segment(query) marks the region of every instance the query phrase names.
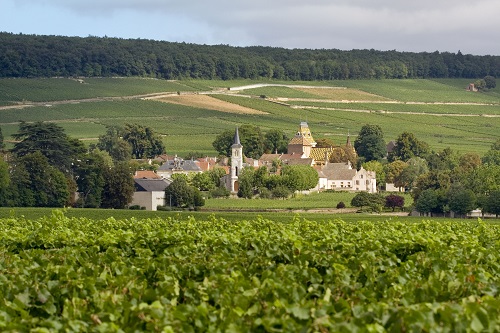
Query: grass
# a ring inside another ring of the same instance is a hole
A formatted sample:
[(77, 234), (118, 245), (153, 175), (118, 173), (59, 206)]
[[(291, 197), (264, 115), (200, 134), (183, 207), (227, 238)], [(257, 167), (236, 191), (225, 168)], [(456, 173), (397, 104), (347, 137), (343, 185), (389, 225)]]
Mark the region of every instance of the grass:
[(460, 102), (465, 103), (469, 102), (476, 103), (500, 103), (500, 98), (495, 91), (487, 93), (483, 93), (465, 92), (466, 84), (459, 88), (455, 85), (450, 85), (448, 81), (416, 79), (409, 79), (407, 80), (350, 80), (342, 81), (344, 86), (361, 90), (395, 100), (406, 102)]
[[(453, 102), (498, 103), (494, 105), (462, 105), (367, 103), (324, 103), (312, 102), (307, 99), (321, 99), (323, 94), (331, 89), (309, 89), (281, 87), (273, 87), (250, 89), (241, 93), (290, 98), (301, 98), (305, 101), (291, 101), (287, 103), (298, 105), (336, 108), (344, 110), (326, 110), (310, 108), (293, 108), (256, 97), (249, 98), (236, 94), (212, 94), (214, 98), (269, 113), (265, 115), (235, 114), (197, 107), (178, 105), (150, 100), (126, 99), (60, 104), (47, 102), (47, 106), (35, 106), (22, 109), (0, 109), (0, 125), (6, 141), (18, 130), (18, 121), (54, 121), (64, 127), (69, 135), (91, 142), (105, 132), (106, 125), (122, 125), (126, 123), (139, 123), (152, 128), (163, 136), (169, 154), (185, 155), (189, 152), (198, 151), (208, 155), (216, 155), (211, 143), (220, 132), (246, 124), (258, 126), (265, 132), (270, 129), (283, 130), (289, 137), (293, 136), (301, 121), (307, 121), (315, 138), (329, 137), (339, 144), (344, 143), (349, 131), (353, 138), (364, 124), (379, 124), (383, 130), (386, 141), (394, 140), (403, 131), (413, 132), (418, 138), (428, 142), (435, 151), (449, 147), (460, 152), (486, 152), (494, 141), (500, 137), (500, 119), (485, 117), (451, 117), (446, 114), (500, 115), (500, 89), (496, 88), (485, 93), (467, 93), (464, 88), (468, 80), (360, 80), (355, 81), (303, 82), (288, 82), (268, 81), (268, 83), (282, 83), (294, 85), (345, 87), (350, 89), (332, 89), (335, 93), (349, 91), (352, 96), (365, 96), (365, 92), (377, 95), (381, 98), (392, 99), (404, 102)], [(24, 101), (33, 100), (37, 101), (87, 98), (101, 96), (125, 96), (164, 91), (204, 91), (267, 82), (246, 80), (228, 81), (191, 80), (172, 82), (161, 80), (137, 78), (113, 78), (99, 79), (84, 79), (85, 83), (67, 79), (0, 79), (0, 105), (9, 100)], [(352, 112), (353, 109), (367, 112)], [(385, 113), (380, 111), (399, 112), (395, 113)]]
[[(287, 210), (300, 210), (329, 209), (335, 209), (339, 202), (344, 202), (347, 208), (351, 208), (350, 203), (352, 199), (356, 194), (351, 192), (325, 192), (306, 194), (298, 194), (294, 197), (285, 200), (269, 199), (255, 199), (247, 200), (238, 198), (220, 199), (207, 199), (204, 209), (233, 210), (233, 209), (256, 210), (276, 209)], [(413, 202), (412, 198), (409, 194), (401, 193), (396, 193), (405, 197), (405, 207), (411, 206)], [(384, 192), (384, 196), (390, 194)]]
[(42, 102), (105, 97), (114, 97), (147, 94), (165, 92), (190, 91), (195, 91), (198, 89), (181, 84), (164, 80), (149, 79), (143, 78), (85, 78), (83, 84), (76, 80), (65, 78), (53, 79), (0, 79), (0, 103), (7, 104), (29, 102)]
[[(200, 211), (196, 212), (182, 211), (178, 212), (152, 211), (122, 210), (90, 209), (67, 208), (62, 210), (67, 217), (72, 218), (87, 218), (97, 220), (105, 220), (111, 218), (117, 220), (131, 220), (139, 222), (146, 219), (165, 218), (172, 217), (182, 221), (187, 221), (193, 216), (197, 221), (210, 220), (214, 218), (223, 219), (234, 222), (249, 220), (264, 219), (271, 220), (277, 223), (284, 223), (291, 222), (298, 219), (312, 221), (323, 222), (339, 220), (352, 223), (360, 221), (369, 221), (373, 222), (394, 221), (407, 222), (409, 223), (432, 220), (437, 223), (451, 220), (446, 218), (437, 218), (402, 216), (397, 216), (374, 214), (361, 213), (349, 214), (315, 213), (301, 212), (302, 213), (284, 212), (246, 212), (242, 211), (234, 212), (206, 212)], [(28, 220), (35, 220), (44, 217), (51, 217), (55, 209), (49, 208), (10, 208), (0, 207), (0, 218), (24, 218)], [(500, 219), (488, 219), (487, 222), (496, 224), (500, 223)], [(454, 219), (450, 219), (456, 222), (461, 220)]]
[(463, 104), (459, 105), (439, 104), (424, 104), (380, 103), (342, 103), (326, 102), (304, 101), (286, 101), (287, 104), (298, 106), (303, 106), (323, 108), (331, 108), (349, 110), (383, 111), (394, 112), (400, 112), (426, 114), (449, 114), (472, 115), (493, 115), (500, 116), (500, 105), (469, 105)]

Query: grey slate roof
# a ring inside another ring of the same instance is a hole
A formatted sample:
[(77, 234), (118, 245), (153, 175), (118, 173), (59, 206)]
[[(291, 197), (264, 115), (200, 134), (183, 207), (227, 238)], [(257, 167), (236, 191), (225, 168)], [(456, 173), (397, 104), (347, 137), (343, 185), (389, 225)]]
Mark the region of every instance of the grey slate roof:
[(135, 191), (138, 192), (154, 192), (163, 191), (172, 183), (163, 179), (136, 179), (134, 180), (135, 184)]
[(163, 164), (158, 168), (158, 171), (167, 171), (172, 170), (177, 168), (181, 170), (187, 171), (198, 172), (202, 171), (200, 167), (197, 165), (195, 161), (191, 160), (180, 160), (180, 158), (177, 162), (178, 162), (178, 167), (176, 167), (176, 162), (175, 160), (169, 160)]
[(322, 170), (323, 174), (330, 180), (352, 180), (353, 178), (356, 174), (357, 170), (355, 169), (350, 169), (348, 164), (344, 163), (330, 163), (325, 166)]

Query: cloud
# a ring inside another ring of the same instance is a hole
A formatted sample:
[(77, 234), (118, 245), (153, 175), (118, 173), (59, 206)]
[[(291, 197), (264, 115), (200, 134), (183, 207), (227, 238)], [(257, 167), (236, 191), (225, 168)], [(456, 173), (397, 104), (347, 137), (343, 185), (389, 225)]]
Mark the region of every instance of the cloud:
[[(204, 42), (237, 45), (263, 45), (293, 48), (329, 48), (350, 49), (357, 48), (392, 49), (414, 51), (456, 51), (460, 49), (473, 53), (487, 53), (500, 54), (500, 46), (496, 45), (496, 32), (500, 31), (500, 3), (496, 0), (426, 0), (412, 1), (390, 0), (311, 0), (307, 2), (302, 0), (258, 0), (241, 2), (226, 0), (193, 0), (189, 1), (165, 0), (43, 0), (44, 5), (66, 10), (76, 17), (107, 18), (111, 24), (127, 25), (146, 24), (148, 16), (180, 22), (176, 30), (177, 36), (192, 36), (196, 40), (185, 40), (189, 42)], [(137, 17), (137, 22), (113, 22), (117, 18), (124, 18), (123, 13), (128, 13), (126, 17)], [(32, 5), (39, 4), (38, 0), (15, 0), (16, 4)], [(162, 35), (156, 31), (151, 31), (155, 36)], [(193, 26), (200, 30), (194, 33)], [(170, 37), (175, 31), (169, 31)], [(148, 36), (143, 38), (158, 38)]]

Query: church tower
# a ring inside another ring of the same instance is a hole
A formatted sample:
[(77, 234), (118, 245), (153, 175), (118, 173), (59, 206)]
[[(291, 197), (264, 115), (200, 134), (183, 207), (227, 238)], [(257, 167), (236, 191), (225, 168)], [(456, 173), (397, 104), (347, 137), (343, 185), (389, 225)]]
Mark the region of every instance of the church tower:
[(239, 187), (238, 186), (238, 176), (242, 169), (243, 165), (243, 147), (241, 144), (239, 136), (238, 128), (236, 128), (233, 143), (231, 147), (231, 177), (230, 181), (231, 185), (230, 190), (233, 193), (237, 192)]

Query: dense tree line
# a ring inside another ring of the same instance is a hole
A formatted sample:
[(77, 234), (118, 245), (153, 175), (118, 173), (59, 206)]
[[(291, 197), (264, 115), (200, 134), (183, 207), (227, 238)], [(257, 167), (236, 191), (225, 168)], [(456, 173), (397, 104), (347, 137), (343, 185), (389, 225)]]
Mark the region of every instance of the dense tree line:
[[(402, 191), (410, 191), (415, 203), (415, 209), (421, 213), (430, 214), (445, 214), (451, 212), (462, 216), (479, 207), (485, 213), (500, 215), (500, 140), (494, 143), (489, 151), (482, 157), (475, 153), (469, 153), (461, 154), (449, 148), (434, 152), (427, 143), (416, 138), (413, 133), (403, 132), (395, 139), (391, 153), (383, 152), (384, 142), (383, 134), (379, 126), (364, 124), (356, 140), (355, 145), (360, 155), (358, 159), (366, 170), (375, 171), (379, 187), (386, 183), (392, 183)], [(361, 195), (352, 206), (380, 207), (384, 201), (375, 196)], [(386, 207), (394, 207), (396, 198), (390, 198), (390, 202), (386, 202)]]
[(71, 206), (99, 208), (126, 208), (131, 201), (134, 190), (133, 173), (136, 169), (130, 158), (149, 158), (165, 152), (165, 148), (158, 135), (148, 127), (126, 124), (124, 128), (110, 127), (104, 135), (100, 136), (97, 145), (92, 145), (88, 148), (80, 141), (66, 135), (63, 128), (53, 123), (37, 122), (32, 123), (20, 122), (19, 131), (12, 136), (17, 141), (10, 151), (4, 151), (3, 137), (0, 129), (0, 148), (3, 158), (0, 159), (0, 206), (55, 207)]
[(500, 56), (479, 56), (466, 54), (445, 52), (423, 52), (419, 53), (391, 51), (359, 50), (344, 51), (336, 49), (290, 49), (258, 46), (252, 47), (233, 47), (226, 45), (201, 45), (139, 39), (121, 39), (115, 38), (46, 36), (0, 33), (0, 77), (34, 77), (79, 76), (95, 77), (108, 76), (140, 76), (170, 79), (197, 78), (202, 79), (219, 79), (226, 80), (243, 78), (247, 79), (314, 80), (403, 78), (481, 78), (486, 76), (500, 77)]

